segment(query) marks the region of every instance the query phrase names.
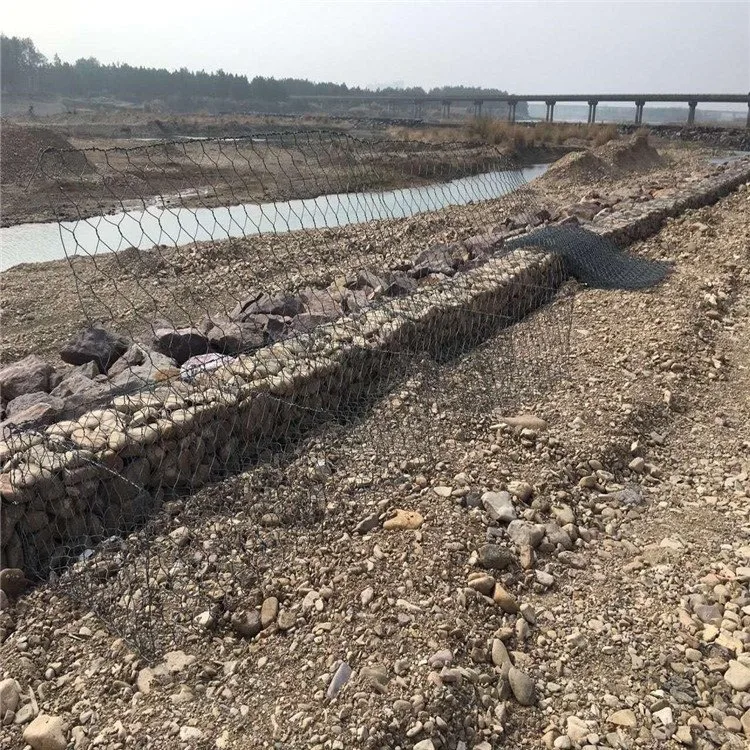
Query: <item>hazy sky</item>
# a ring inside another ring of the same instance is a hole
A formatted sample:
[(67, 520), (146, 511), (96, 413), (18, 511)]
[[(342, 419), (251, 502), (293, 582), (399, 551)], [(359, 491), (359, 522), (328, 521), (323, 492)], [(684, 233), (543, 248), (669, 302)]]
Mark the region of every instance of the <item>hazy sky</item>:
[(694, 92), (744, 93), (750, 91), (750, 0), (695, 2), (624, 1), (604, 2), (473, 0), (180, 0), (135, 0), (87, 2), (83, 0), (10, 0), (4, 3), (0, 24), (4, 34), (31, 37), (46, 56), (57, 53), (65, 60), (93, 56), (104, 62), (119, 62), (169, 68), (220, 69), (249, 75), (290, 76), (366, 85), (423, 85), (463, 84), (503, 88), (515, 93)]

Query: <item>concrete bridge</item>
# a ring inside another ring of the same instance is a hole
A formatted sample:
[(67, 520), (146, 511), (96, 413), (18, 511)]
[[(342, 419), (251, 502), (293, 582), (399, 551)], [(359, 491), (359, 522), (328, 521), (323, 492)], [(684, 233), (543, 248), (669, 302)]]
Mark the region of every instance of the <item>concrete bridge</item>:
[(399, 105), (413, 105), (414, 117), (422, 116), (424, 103), (441, 104), (443, 116), (449, 116), (452, 103), (473, 103), (475, 116), (481, 116), (484, 103), (506, 103), (508, 107), (508, 120), (514, 123), (516, 119), (516, 109), (518, 102), (540, 102), (546, 105), (545, 121), (553, 122), (555, 105), (560, 102), (586, 102), (589, 106), (588, 123), (595, 124), (597, 104), (604, 102), (635, 103), (635, 124), (642, 124), (645, 104), (672, 102), (684, 103), (688, 105), (687, 125), (694, 125), (697, 104), (718, 103), (745, 103), (748, 107), (746, 126), (750, 129), (750, 93), (744, 94), (579, 94), (569, 95), (557, 94), (527, 95), (514, 94), (485, 96), (480, 97), (463, 95), (449, 96), (442, 95), (402, 96), (373, 94), (369, 95), (292, 95), (289, 99), (321, 102), (332, 101), (355, 103), (378, 103), (385, 104), (391, 112)]

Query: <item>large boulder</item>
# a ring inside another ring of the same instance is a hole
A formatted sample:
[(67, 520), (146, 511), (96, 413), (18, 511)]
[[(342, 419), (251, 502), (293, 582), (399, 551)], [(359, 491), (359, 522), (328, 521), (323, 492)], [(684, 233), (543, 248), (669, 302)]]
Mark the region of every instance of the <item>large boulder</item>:
[(42, 391), (21, 395), (9, 402), (6, 407), (6, 415), (15, 421), (25, 412), (33, 407), (46, 407), (33, 410), (37, 418), (52, 417), (60, 413), (64, 410), (66, 405), (64, 399)]
[(305, 312), (312, 316), (330, 322), (337, 320), (342, 314), (341, 300), (342, 294), (336, 290), (307, 288), (300, 292), (300, 298), (304, 304)]
[(453, 276), (463, 263), (469, 259), (467, 251), (458, 243), (435, 245), (421, 252), (413, 261), (413, 267), (410, 275), (417, 279), (433, 274), (442, 274), (446, 276)]
[(286, 317), (292, 317), (303, 311), (303, 304), (300, 298), (287, 295), (279, 295), (273, 296), (266, 294), (262, 294), (248, 297), (240, 301), (229, 314), (231, 321), (242, 322), (257, 314), (261, 314)]
[(175, 360), (168, 356), (159, 352), (151, 350), (139, 344), (133, 344), (128, 349), (109, 369), (108, 374), (111, 378), (140, 366), (144, 366), (156, 369), (168, 370), (176, 366)]
[(100, 398), (109, 392), (110, 388), (106, 382), (91, 379), (79, 368), (69, 373), (51, 392), (52, 396), (64, 400), (66, 409), (74, 409)]
[(193, 356), (207, 353), (210, 349), (210, 344), (206, 335), (196, 328), (187, 327), (178, 329), (172, 328), (158, 328), (155, 332), (153, 346), (155, 350), (173, 359), (180, 366)]
[(129, 343), (123, 338), (102, 328), (92, 327), (79, 333), (65, 344), (60, 352), (61, 359), (68, 364), (81, 365), (91, 362), (95, 362), (101, 372), (106, 373), (110, 366), (128, 350)]
[(208, 332), (207, 336), (211, 349), (216, 353), (234, 355), (262, 347), (266, 342), (266, 330), (271, 316), (256, 315), (248, 317), (243, 322), (216, 322)]
[(0, 400), (6, 403), (13, 400), (19, 396), (42, 391), (49, 392), (54, 376), (54, 370), (53, 366), (36, 355), (30, 355), (0, 370)]

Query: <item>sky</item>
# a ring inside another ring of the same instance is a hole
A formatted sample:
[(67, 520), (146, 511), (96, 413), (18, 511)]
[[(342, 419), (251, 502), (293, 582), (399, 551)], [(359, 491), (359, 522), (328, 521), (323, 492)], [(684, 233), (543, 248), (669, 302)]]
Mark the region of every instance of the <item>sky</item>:
[(409, 0), (159, 0), (91, 1), (77, 0), (10, 0), (0, 14), (0, 29), (5, 35), (31, 37), (42, 53), (68, 60), (92, 56), (103, 62), (126, 62), (136, 65), (228, 71), (252, 76), (297, 77), (370, 86), (394, 84), (431, 86), (459, 84), (500, 88), (513, 93), (745, 93), (750, 91), (750, 0), (672, 1), (607, 1)]

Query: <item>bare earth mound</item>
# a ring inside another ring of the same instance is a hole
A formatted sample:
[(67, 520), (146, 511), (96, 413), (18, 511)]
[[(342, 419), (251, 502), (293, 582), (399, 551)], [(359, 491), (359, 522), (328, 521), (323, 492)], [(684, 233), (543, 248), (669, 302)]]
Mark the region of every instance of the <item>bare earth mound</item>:
[[(17, 185), (26, 183), (33, 176), (40, 153), (48, 149), (72, 149), (71, 145), (65, 138), (51, 130), (37, 127), (21, 127), (4, 120), (0, 128), (0, 178), (2, 185)], [(71, 153), (69, 158), (75, 160), (74, 164), (65, 164), (66, 168), (74, 167), (76, 172), (89, 171), (89, 166), (84, 155), (79, 153)]]
[(638, 134), (631, 139), (623, 141), (613, 141), (595, 149), (572, 153), (565, 156), (552, 165), (541, 180), (549, 184), (578, 183), (626, 174), (632, 172), (650, 170), (663, 164), (663, 159), (655, 148), (650, 144), (646, 135)]

